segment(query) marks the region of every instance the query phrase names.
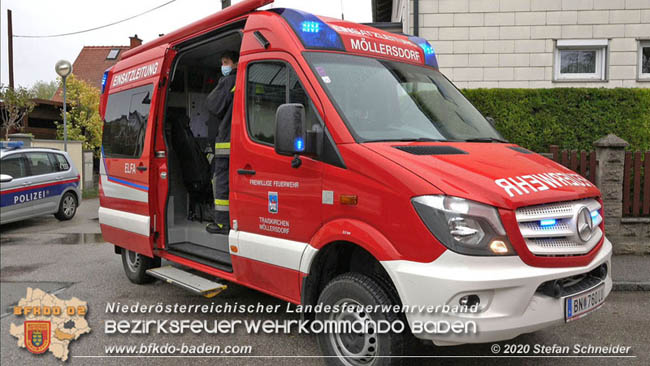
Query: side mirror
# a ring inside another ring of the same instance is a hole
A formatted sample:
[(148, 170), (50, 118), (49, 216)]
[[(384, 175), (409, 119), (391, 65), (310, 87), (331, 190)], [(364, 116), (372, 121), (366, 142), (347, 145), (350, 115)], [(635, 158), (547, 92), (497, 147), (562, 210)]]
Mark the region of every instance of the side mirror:
[(492, 127), (496, 128), (496, 124), (495, 119), (489, 116), (488, 116), (486, 117), (485, 117), (487, 121), (491, 124)]
[(12, 181), (13, 179), (13, 177), (9, 175), (5, 174), (0, 174), (0, 183), (7, 183)]
[(297, 103), (287, 103), (279, 106), (276, 112), (275, 125), (276, 125), (275, 136), (275, 150), (278, 154), (291, 156), (305, 153), (305, 142), (306, 138), (305, 123), (305, 114), (304, 105)]
[(293, 166), (297, 168), (300, 164), (299, 155), (314, 157), (320, 156), (323, 148), (324, 134), (323, 127), (319, 124), (313, 125), (310, 131), (306, 130), (305, 114), (304, 105), (297, 103), (288, 103), (279, 106), (276, 113), (276, 122), (275, 149), (276, 153), (283, 155), (294, 156)]

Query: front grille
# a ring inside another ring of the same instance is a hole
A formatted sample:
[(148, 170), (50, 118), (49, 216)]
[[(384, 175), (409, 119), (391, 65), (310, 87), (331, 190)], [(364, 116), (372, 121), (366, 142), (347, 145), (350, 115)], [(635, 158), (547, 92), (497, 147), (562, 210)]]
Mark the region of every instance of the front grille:
[[(575, 201), (562, 202), (523, 207), (516, 210), (516, 217), (520, 231), (529, 250), (534, 254), (540, 256), (553, 256), (582, 255), (588, 253), (601, 239), (603, 235), (600, 225), (602, 218), (601, 205), (596, 199), (584, 199)], [(583, 207), (588, 207), (593, 225), (592, 235), (585, 241), (581, 239), (578, 233), (578, 217)]]

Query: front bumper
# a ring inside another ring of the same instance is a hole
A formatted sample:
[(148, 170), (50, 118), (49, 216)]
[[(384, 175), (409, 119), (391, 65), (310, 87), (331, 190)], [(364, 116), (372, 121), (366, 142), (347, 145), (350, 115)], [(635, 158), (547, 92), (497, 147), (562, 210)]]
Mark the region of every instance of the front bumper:
[[(518, 256), (500, 257), (482, 257), (461, 255), (448, 250), (432, 263), (422, 263), (407, 261), (383, 261), (382, 264), (392, 278), (403, 304), (408, 306), (429, 305), (458, 305), (461, 297), (472, 294), (477, 294), (484, 309), (477, 313), (407, 312), (406, 317), (416, 337), (432, 341), (437, 345), (451, 345), (467, 343), (484, 343), (511, 339), (521, 334), (533, 332), (552, 325), (564, 323), (564, 298), (556, 298), (535, 292), (543, 282), (587, 273), (606, 262), (608, 270), (605, 280), (605, 297), (612, 290), (611, 269), (612, 244), (605, 238), (603, 244), (591, 263), (583, 267), (553, 268), (532, 267), (524, 263)], [(416, 332), (415, 329), (422, 329), (422, 323), (441, 322), (453, 323), (457, 321), (466, 322), (473, 321), (476, 325), (476, 332)]]

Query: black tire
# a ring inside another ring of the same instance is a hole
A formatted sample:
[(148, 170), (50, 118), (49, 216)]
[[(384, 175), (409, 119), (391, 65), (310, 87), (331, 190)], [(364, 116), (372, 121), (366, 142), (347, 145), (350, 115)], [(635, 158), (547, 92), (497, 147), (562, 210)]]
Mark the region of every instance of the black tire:
[[(393, 322), (399, 320), (403, 321), (404, 329), (401, 333), (390, 332), (384, 333), (371, 332), (363, 334), (347, 333), (349, 334), (319, 333), (318, 340), (321, 350), (326, 357), (325, 362), (331, 366), (360, 366), (370, 365), (374, 366), (401, 365), (407, 349), (407, 335), (410, 331), (408, 325), (403, 320), (399, 313), (378, 311), (373, 313), (357, 312), (326, 313), (322, 311), (315, 316), (318, 321), (325, 321), (339, 319), (363, 322), (367, 320)], [(326, 305), (337, 305), (348, 304), (366, 306), (392, 306), (398, 304), (393, 296), (377, 280), (359, 273), (346, 273), (335, 278), (323, 289), (317, 302)]]
[(58, 212), (53, 215), (60, 221), (66, 221), (72, 219), (76, 213), (77, 208), (78, 204), (77, 198), (75, 194), (71, 192), (66, 192), (62, 197), (60, 201), (59, 208)]
[(124, 270), (127, 277), (132, 283), (139, 284), (144, 284), (153, 282), (156, 278), (149, 276), (146, 272), (147, 270), (153, 268), (160, 267), (161, 261), (159, 257), (151, 258), (143, 255), (126, 249), (122, 248), (121, 253)]

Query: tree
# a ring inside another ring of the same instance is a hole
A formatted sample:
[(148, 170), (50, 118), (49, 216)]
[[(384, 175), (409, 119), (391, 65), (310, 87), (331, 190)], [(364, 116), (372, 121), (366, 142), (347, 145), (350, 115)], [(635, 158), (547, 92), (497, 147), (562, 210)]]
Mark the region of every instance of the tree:
[(24, 118), (33, 110), (36, 104), (31, 99), (33, 97), (29, 90), (23, 87), (13, 88), (7, 87), (9, 86), (0, 85), (0, 101), (2, 105), (0, 108), (2, 120), (2, 127), (5, 132), (5, 139), (8, 140), (8, 136), (11, 130), (17, 130), (22, 131)]
[(30, 90), (34, 98), (45, 99), (50, 99), (53, 97), (59, 86), (58, 82), (54, 80), (47, 82), (40, 80), (33, 84)]
[[(102, 139), (102, 120), (99, 113), (100, 90), (90, 85), (81, 79), (77, 79), (74, 75), (67, 76), (67, 109), (68, 139), (73, 140), (82, 140), (84, 150), (93, 150), (98, 157)], [(63, 139), (64, 127), (63, 122), (55, 122), (57, 126), (57, 139)]]

